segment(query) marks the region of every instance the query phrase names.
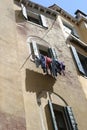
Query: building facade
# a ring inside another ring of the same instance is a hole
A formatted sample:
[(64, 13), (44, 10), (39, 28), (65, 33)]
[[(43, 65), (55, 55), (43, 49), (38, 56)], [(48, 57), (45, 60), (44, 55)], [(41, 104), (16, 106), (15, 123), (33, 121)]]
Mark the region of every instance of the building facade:
[(87, 130), (87, 35), (87, 21), (86, 14), (79, 10), (75, 11), (75, 17), (72, 16), (60, 7), (54, 4), (48, 8), (28, 0), (9, 0), (3, 0), (0, 5), (1, 18), (0, 23), (0, 50), (1, 54), (0, 63), (0, 122), (0, 130)]

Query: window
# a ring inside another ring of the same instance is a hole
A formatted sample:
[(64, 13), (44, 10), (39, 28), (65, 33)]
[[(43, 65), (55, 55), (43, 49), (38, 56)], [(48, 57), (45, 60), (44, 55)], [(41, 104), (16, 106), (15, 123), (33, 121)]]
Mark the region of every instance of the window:
[(39, 44), (37, 43), (35, 42), (37, 41), (32, 41), (30, 44), (30, 46), (33, 60), (35, 57), (34, 56), (40, 57), (38, 56), (41, 54), (48, 57), (52, 58), (57, 59), (57, 55), (55, 49), (54, 48), (50, 48)]
[(49, 99), (48, 104), (51, 116), (54, 129), (55, 130), (78, 130), (76, 121), (75, 120), (71, 107), (67, 106), (65, 107), (59, 105), (53, 104)]
[(38, 44), (34, 41), (33, 41), (30, 43), (31, 57), (30, 59), (35, 63), (37, 68), (39, 68), (39, 66), (40, 66), (44, 73), (48, 75), (49, 74), (53, 77), (57, 77), (58, 74), (63, 75), (65, 75), (65, 67), (64, 63), (58, 60), (56, 50), (55, 52), (55, 48), (51, 47), (53, 48), (49, 48), (47, 45), (47, 47), (43, 45), (39, 44)]
[(75, 29), (71, 26), (66, 23), (63, 23), (63, 28), (66, 34), (66, 38), (67, 37), (71, 34), (77, 38), (79, 38), (79, 37)]
[(32, 61), (34, 62), (37, 68), (39, 68), (39, 65), (43, 71), (43, 73), (47, 74), (48, 76), (49, 74), (53, 77), (57, 77), (58, 74), (63, 75), (65, 75), (65, 64), (64, 66), (63, 62), (58, 61), (57, 56), (55, 49), (56, 48), (51, 47), (53, 48), (49, 48), (47, 45), (47, 47), (36, 43), (37, 42), (33, 41), (30, 43), (31, 55), (31, 59), (30, 57), (31, 61)]
[(22, 13), (25, 19), (32, 22), (40, 25), (46, 28), (48, 28), (47, 25), (46, 20), (44, 15), (40, 15), (32, 11), (26, 9), (26, 8), (21, 2)]
[(76, 63), (79, 71), (81, 74), (87, 76), (87, 57), (83, 55), (78, 52), (77, 51), (75, 48), (76, 47), (71, 46), (71, 49)]
[(37, 24), (41, 25), (41, 21), (39, 15), (33, 12), (29, 11), (28, 12), (28, 16), (27, 16), (29, 21), (33, 22)]

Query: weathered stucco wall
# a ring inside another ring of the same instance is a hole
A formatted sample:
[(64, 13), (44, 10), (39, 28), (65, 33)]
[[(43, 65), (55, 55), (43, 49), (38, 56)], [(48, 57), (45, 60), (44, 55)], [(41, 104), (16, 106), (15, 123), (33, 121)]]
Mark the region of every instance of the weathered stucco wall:
[[(19, 59), (20, 63), (21, 79), (23, 91), (26, 115), (27, 129), (37, 130), (35, 129), (51, 129), (53, 128), (48, 128), (48, 125), (46, 121), (46, 114), (44, 108), (47, 101), (47, 97), (42, 96), (43, 98), (41, 101), (41, 105), (39, 106), (37, 102), (38, 102), (38, 96), (39, 92), (48, 91), (52, 93), (56, 93), (60, 95), (64, 98), (67, 103), (72, 107), (77, 121), (79, 130), (87, 128), (87, 123), (86, 125), (87, 119), (87, 114), (86, 106), (87, 108), (87, 103), (85, 95), (78, 78), (77, 70), (74, 63), (70, 50), (67, 46), (64, 38), (63, 33), (60, 27), (59, 19), (58, 17), (56, 21), (52, 19), (47, 18), (48, 25), (48, 29), (47, 30), (40, 26), (35, 25), (34, 23), (28, 22), (27, 22), (23, 19), (21, 13), (18, 18), (16, 15), (17, 23), (17, 28), (18, 32), (17, 36), (18, 42), (18, 47)], [(42, 70), (40, 68), (36, 68), (34, 63), (30, 61), (29, 54), (29, 46), (27, 40), (27, 39), (32, 37), (32, 39), (39, 43), (47, 44), (52, 46), (55, 47), (58, 53), (58, 58), (64, 62), (66, 66), (66, 72), (65, 76), (59, 75), (58, 75), (56, 79), (52, 78), (51, 76), (47, 76), (43, 74)], [(55, 102), (58, 103), (58, 99), (55, 99)], [(21, 21), (17, 19), (19, 18), (23, 22), (19, 22)]]
[(24, 105), (23, 96), (22, 92), (20, 79), (19, 64), (17, 48), (17, 44), (16, 29), (15, 19), (15, 15), (13, 7), (13, 1), (9, 0), (4, 0), (0, 2), (0, 129), (3, 130), (13, 130), (11, 129), (20, 130), (25, 130), (25, 118)]

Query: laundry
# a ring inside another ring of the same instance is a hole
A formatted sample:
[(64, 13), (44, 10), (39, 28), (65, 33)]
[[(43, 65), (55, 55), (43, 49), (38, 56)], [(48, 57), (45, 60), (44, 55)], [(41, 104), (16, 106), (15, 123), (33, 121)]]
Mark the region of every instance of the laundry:
[(46, 61), (46, 57), (42, 55), (40, 55), (40, 59), (41, 67), (42, 68), (44, 73), (48, 73), (47, 70)]
[(51, 75), (54, 77), (58, 76), (57, 75), (57, 68), (55, 60), (53, 58), (51, 65)]
[(61, 74), (65, 75), (65, 64), (64, 66), (63, 62), (59, 62), (58, 60), (54, 61), (57, 63), (55, 63), (57, 68), (57, 72), (61, 75)]
[(64, 66), (63, 62), (59, 62), (57, 59), (53, 59), (49, 57), (45, 56), (41, 54), (40, 55), (39, 57), (35, 57), (35, 61), (36, 67), (39, 67), (41, 64), (41, 67), (44, 73), (49, 74), (49, 73), (54, 77), (56, 77), (59, 73), (61, 76), (61, 74), (65, 75), (65, 64)]

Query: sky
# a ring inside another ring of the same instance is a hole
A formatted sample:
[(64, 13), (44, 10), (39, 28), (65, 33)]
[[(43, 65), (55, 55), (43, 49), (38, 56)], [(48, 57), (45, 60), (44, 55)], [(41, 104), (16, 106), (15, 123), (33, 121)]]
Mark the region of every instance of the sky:
[(85, 13), (86, 15), (87, 13), (87, 0), (30, 0), (32, 1), (39, 4), (44, 6), (47, 7), (52, 6), (50, 5), (56, 4), (63, 9), (69, 13), (74, 16), (75, 11), (78, 9)]

